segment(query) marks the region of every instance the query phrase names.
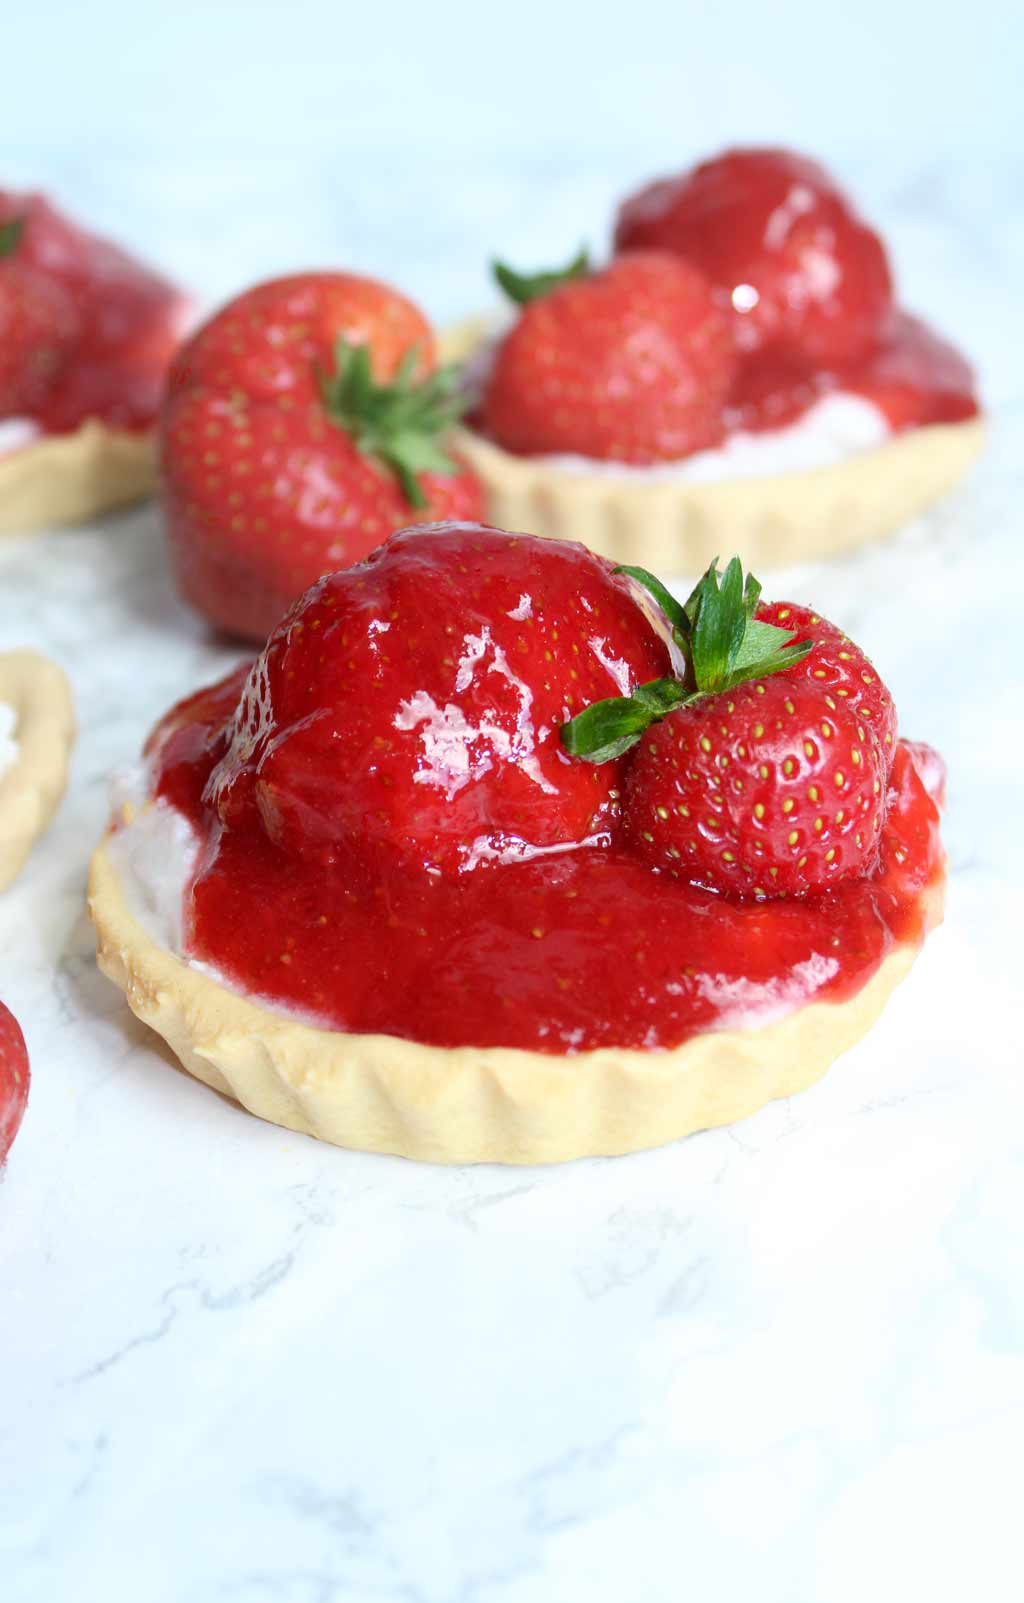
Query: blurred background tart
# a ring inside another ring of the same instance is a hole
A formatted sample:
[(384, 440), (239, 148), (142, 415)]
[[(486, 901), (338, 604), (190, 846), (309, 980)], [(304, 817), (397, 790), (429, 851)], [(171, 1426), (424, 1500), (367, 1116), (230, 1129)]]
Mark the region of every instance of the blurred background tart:
[(79, 522), (147, 495), (155, 485), (154, 429), (167, 365), (189, 315), (189, 302), (179, 290), (119, 247), (74, 223), (41, 194), (0, 191), (0, 533), (29, 531)]
[(768, 564), (836, 554), (891, 533), (951, 489), (979, 453), (985, 437), (973, 370), (954, 346), (898, 304), (884, 244), (820, 165), (788, 151), (737, 149), (640, 190), (618, 208), (611, 263), (594, 269), (583, 252), (563, 270), (524, 276), (498, 264), (497, 279), (519, 309), (514, 323), (497, 332), (478, 321), (451, 332), (446, 355), (466, 361), (474, 408), (458, 446), (485, 484), (489, 516), (500, 523), (583, 540), (613, 558), (677, 570), (704, 565), (723, 549), (738, 549), (746, 561)]

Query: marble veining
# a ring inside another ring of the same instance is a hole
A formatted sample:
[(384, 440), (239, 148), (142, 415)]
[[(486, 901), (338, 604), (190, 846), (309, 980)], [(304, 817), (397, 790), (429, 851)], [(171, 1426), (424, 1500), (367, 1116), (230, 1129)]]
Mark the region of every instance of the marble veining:
[[(182, 1074), (95, 969), (83, 895), (88, 848), (104, 826), (108, 780), (170, 701), (240, 660), (174, 597), (152, 506), (79, 531), (0, 542), (0, 649), (24, 643), (52, 653), (72, 675), (81, 725), (69, 797), (19, 882), (0, 898), (0, 992), (24, 1024), (35, 1073), (29, 1112), (0, 1187), (0, 1596), (12, 1603), (668, 1603), (847, 1603), (1019, 1598), (1019, 1448), (1024, 1430), (1024, 1131), (1017, 945), (1024, 872), (1020, 730), (1024, 404), (1010, 339), (1022, 236), (1000, 207), (1020, 178), (1009, 170), (972, 178), (950, 166), (892, 177), (879, 202), (912, 296), (975, 348), (997, 413), (989, 455), (962, 492), (899, 538), (848, 560), (762, 576), (767, 593), (809, 600), (845, 625), (877, 660), (895, 693), (905, 731), (941, 746), (950, 764), (948, 919), (874, 1032), (811, 1091), (739, 1125), (648, 1154), (531, 1171), (436, 1169), (331, 1149), (260, 1123)], [(494, 176), (468, 171), (441, 249), (366, 205), (367, 255), (451, 315), (474, 303), (468, 274), (442, 275), (444, 253), (483, 260), (495, 219)], [(229, 172), (205, 189), (216, 218), (206, 292), (231, 287)], [(514, 179), (539, 197), (526, 262), (568, 194), (568, 175)], [(613, 178), (591, 170), (576, 179), (592, 208)], [(238, 238), (243, 277), (270, 246)]]

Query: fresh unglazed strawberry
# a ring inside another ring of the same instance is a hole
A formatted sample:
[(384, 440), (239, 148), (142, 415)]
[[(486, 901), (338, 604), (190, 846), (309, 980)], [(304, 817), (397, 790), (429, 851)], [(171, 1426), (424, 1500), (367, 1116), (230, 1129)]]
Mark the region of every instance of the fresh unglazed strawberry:
[(167, 363), (178, 341), (188, 302), (175, 287), (115, 245), (84, 230), (62, 214), (41, 195), (0, 191), (0, 228), (18, 223), (17, 262), (47, 284), (51, 303), (50, 342), (58, 341), (63, 354), (59, 370), (41, 393), (30, 399), (23, 409), (49, 432), (69, 432), (91, 418), (128, 430), (151, 428), (157, 414)]
[(171, 372), (161, 428), (167, 530), (180, 587), (187, 598), (216, 624), (239, 635), (263, 639), (292, 601), (320, 575), (358, 561), (418, 510), (435, 517), (477, 517), (483, 510), (482, 491), (475, 475), (446, 455), (446, 437), (461, 407), (454, 372), (436, 369), (433, 334), (412, 303), (387, 286), (348, 274), (316, 272), (277, 280), (253, 288), (222, 309), (179, 353)]
[(0, 1166), (4, 1162), (22, 1121), (29, 1090), (30, 1076), (28, 1055), (21, 1029), (16, 1020), (4, 1004), (0, 1002)]
[(593, 761), (629, 750), (622, 824), (624, 839), (652, 865), (714, 889), (758, 896), (803, 895), (868, 871), (875, 862), (884, 816), (896, 724), (890, 695), (861, 652), (838, 629), (805, 608), (785, 603), (761, 606), (757, 581), (745, 581), (735, 558), (721, 579), (713, 565), (682, 607), (650, 575), (631, 569), (659, 599), (688, 654), (687, 678), (643, 686), (632, 697), (589, 708), (562, 731), (568, 749)]
[(573, 763), (559, 740), (559, 728), (577, 708), (667, 672), (668, 649), (611, 565), (581, 546), (467, 524), (411, 527), (395, 534), (362, 565), (320, 579), (275, 630), (252, 672), (234, 721), (230, 750), (212, 775), (208, 795), (230, 829), (259, 827), (287, 851), (325, 862), (350, 852), (364, 866), (401, 862), (446, 875), (494, 860), (577, 843), (610, 827), (622, 778), (619, 765)]
[(20, 257), (19, 246), (24, 227), (19, 219), (0, 226), (0, 417), (23, 415), (42, 404), (66, 361), (68, 350), (78, 331), (78, 317), (68, 290)]
[(845, 710), (853, 713), (873, 731), (887, 762), (891, 761), (897, 734), (897, 713), (891, 694), (866, 655), (836, 626), (809, 608), (788, 602), (758, 602), (755, 614), (756, 619), (792, 633), (796, 639), (814, 641), (815, 650), (787, 669), (786, 678), (790, 681), (808, 680), (820, 696), (826, 713)]
[(881, 331), (892, 306), (892, 282), (884, 248), (878, 235), (863, 222), (819, 163), (777, 148), (731, 150), (678, 176), (653, 183), (625, 201), (619, 212), (614, 238), (618, 251), (670, 250), (702, 270), (733, 317), (737, 342), (745, 352), (777, 347), (824, 367), (847, 363), (865, 354)]
[(526, 454), (566, 453), (636, 464), (676, 459), (718, 443), (723, 435), (722, 409), (737, 364), (728, 319), (715, 303), (708, 283), (697, 269), (669, 255), (652, 251), (624, 257), (599, 272), (584, 273), (578, 259), (563, 278), (552, 274), (524, 280), (503, 270), (502, 283), (526, 303), (516, 323), (496, 348), (481, 400), (479, 417), (483, 429), (508, 450)]

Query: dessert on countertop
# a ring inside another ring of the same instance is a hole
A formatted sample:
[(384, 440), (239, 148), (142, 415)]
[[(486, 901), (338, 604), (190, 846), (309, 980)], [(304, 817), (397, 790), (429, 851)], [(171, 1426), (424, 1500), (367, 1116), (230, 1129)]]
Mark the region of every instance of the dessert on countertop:
[(841, 631), (805, 607), (760, 601), (760, 586), (735, 563), (709, 570), (681, 604), (646, 569), (618, 570), (580, 545), (461, 523), (400, 530), (362, 564), (319, 579), (275, 628), (257, 662), (176, 706), (155, 729), (131, 794), (124, 795), (93, 863), (90, 891), (101, 965), (192, 1072), (266, 1118), (347, 1145), (442, 1161), (536, 1162), (649, 1147), (739, 1116), (811, 1082), (869, 1026), (941, 913), (945, 866), (938, 828), (943, 770), (934, 753), (898, 738), (892, 698), (870, 663)]

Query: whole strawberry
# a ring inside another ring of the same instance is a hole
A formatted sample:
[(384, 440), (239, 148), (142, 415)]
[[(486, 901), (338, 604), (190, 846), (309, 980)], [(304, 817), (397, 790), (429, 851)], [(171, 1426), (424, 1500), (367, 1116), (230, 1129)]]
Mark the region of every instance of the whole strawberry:
[(884, 818), (897, 723), (891, 697), (866, 658), (838, 629), (807, 609), (786, 603), (759, 604), (759, 587), (734, 558), (721, 578), (713, 564), (682, 607), (644, 570), (631, 570), (659, 599), (688, 658), (687, 677), (643, 686), (631, 696), (590, 708), (562, 729), (567, 749), (596, 762), (629, 749), (622, 818), (623, 838), (651, 865), (713, 889), (760, 897), (808, 895), (870, 870), (875, 861)]
[(781, 149), (751, 148), (728, 151), (677, 176), (654, 183), (627, 199), (620, 209), (614, 238), (619, 252), (668, 250), (702, 271), (733, 319), (737, 342), (743, 351), (780, 350), (822, 367), (848, 363), (866, 354), (882, 331), (892, 307), (892, 283), (884, 248), (877, 234), (859, 219), (843, 193), (818, 163)]
[(668, 651), (626, 584), (605, 560), (574, 544), (461, 523), (399, 530), (362, 565), (324, 577), (283, 620), (254, 666), (231, 726), (231, 747), (211, 778), (210, 796), (229, 830), (259, 828), (287, 852), (322, 862), (346, 852), (360, 865), (400, 863), (436, 877), (608, 834), (617, 810), (622, 774), (618, 764), (574, 764), (559, 741), (559, 728), (572, 710), (668, 671)]
[(63, 367), (80, 328), (74, 302), (64, 287), (25, 260), (19, 248), (24, 233), (21, 218), (0, 225), (0, 418), (31, 414), (43, 404)]
[(4, 1162), (22, 1121), (28, 1095), (30, 1079), (28, 1055), (23, 1036), (17, 1021), (6, 1007), (0, 1002), (0, 1166)]
[(737, 362), (728, 319), (713, 300), (711, 288), (699, 270), (664, 253), (647, 252), (621, 258), (603, 270), (589, 274), (581, 257), (563, 275), (543, 274), (528, 280), (499, 268), (500, 281), (525, 308), (496, 350), (480, 403), (479, 420), (483, 429), (508, 450), (526, 454), (571, 454), (638, 465), (677, 459), (718, 443), (723, 435), (722, 410)]
[(461, 408), (455, 373), (435, 368), (434, 342), (428, 324), (408, 300), (380, 283), (340, 273), (310, 273), (265, 283), (241, 295), (204, 326), (178, 355), (170, 374), (161, 432), (166, 524), (178, 580), (184, 595), (215, 624), (241, 636), (263, 639), (292, 601), (323, 573), (351, 565), (419, 511), (434, 517), (477, 517), (482, 511), (482, 491), (473, 474), (446, 455), (446, 438)]

